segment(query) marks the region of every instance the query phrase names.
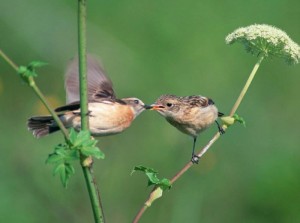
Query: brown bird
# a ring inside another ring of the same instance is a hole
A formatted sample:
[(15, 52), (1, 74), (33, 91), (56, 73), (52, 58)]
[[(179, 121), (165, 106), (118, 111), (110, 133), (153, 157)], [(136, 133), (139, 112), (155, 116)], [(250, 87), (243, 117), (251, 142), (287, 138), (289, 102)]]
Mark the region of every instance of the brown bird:
[(224, 134), (224, 130), (222, 129), (216, 119), (224, 114), (220, 113), (212, 100), (206, 97), (198, 95), (190, 96), (180, 97), (173, 95), (161, 95), (157, 100), (152, 106), (152, 110), (155, 110), (164, 117), (165, 117), (168, 122), (182, 132), (193, 137), (192, 159), (190, 160), (194, 163), (198, 163), (199, 157), (195, 153), (195, 146), (198, 135), (203, 131), (216, 122), (219, 130), (220, 134)]
[[(103, 136), (117, 134), (129, 127), (134, 119), (149, 106), (145, 105), (139, 98), (129, 98), (117, 99), (113, 89), (111, 80), (105, 75), (104, 71), (94, 58), (88, 55), (87, 62), (88, 99), (88, 108), (89, 126), (92, 136)], [(59, 113), (59, 117), (66, 128), (75, 128), (78, 132), (81, 128), (80, 108), (78, 59), (77, 57), (68, 68), (66, 74), (65, 84), (67, 101), (67, 105), (55, 109), (55, 111)], [(28, 119), (28, 129), (33, 132), (33, 135), (38, 138), (50, 134), (60, 129), (51, 116), (35, 116)]]

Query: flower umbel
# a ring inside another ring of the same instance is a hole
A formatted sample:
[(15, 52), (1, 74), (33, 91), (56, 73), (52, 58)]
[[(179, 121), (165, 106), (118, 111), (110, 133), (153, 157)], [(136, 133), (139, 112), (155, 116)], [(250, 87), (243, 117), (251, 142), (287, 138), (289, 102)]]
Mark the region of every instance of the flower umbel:
[(275, 27), (269, 25), (263, 24), (256, 24), (248, 26), (236, 29), (236, 30), (228, 35), (225, 40), (227, 44), (232, 44), (236, 42), (239, 42), (243, 44), (247, 52), (258, 55), (262, 54), (266, 57), (270, 56), (274, 56), (282, 58), (289, 64), (295, 64), (299, 63), (300, 59), (300, 49), (299, 45), (292, 40), (290, 38), (285, 32)]

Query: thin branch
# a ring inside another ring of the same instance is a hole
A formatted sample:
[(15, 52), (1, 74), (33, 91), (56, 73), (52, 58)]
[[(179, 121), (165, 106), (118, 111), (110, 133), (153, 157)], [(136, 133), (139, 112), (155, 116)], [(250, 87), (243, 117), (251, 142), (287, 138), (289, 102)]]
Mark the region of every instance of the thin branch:
[(0, 55), (13, 69), (18, 72), (18, 66), (4, 53), (0, 48)]
[[(133, 221), (133, 223), (138, 223), (138, 221), (139, 221), (141, 217), (144, 213), (148, 207), (145, 203), (142, 208), (141, 208)], [(147, 202), (149, 199), (146, 201)]]

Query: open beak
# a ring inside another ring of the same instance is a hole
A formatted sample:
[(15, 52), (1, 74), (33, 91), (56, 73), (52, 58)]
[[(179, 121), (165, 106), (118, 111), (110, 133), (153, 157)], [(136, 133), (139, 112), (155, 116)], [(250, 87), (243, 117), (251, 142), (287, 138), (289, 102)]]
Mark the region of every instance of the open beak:
[(144, 105), (144, 108), (147, 109), (152, 109), (153, 108), (152, 105)]
[(164, 108), (164, 106), (157, 104), (152, 104), (151, 106), (151, 110), (160, 110)]

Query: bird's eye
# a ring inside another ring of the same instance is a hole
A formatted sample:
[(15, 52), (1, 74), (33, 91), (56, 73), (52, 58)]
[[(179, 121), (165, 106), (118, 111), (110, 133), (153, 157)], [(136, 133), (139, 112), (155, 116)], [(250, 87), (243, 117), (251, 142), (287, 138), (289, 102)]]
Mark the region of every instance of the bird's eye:
[(166, 103), (167, 107), (172, 107), (174, 105), (171, 103), (167, 103), (167, 105)]
[(139, 104), (139, 100), (134, 100), (135, 105), (136, 104)]

